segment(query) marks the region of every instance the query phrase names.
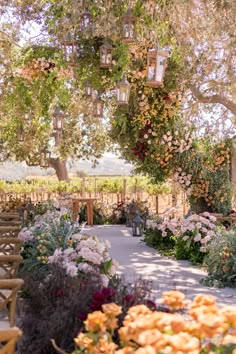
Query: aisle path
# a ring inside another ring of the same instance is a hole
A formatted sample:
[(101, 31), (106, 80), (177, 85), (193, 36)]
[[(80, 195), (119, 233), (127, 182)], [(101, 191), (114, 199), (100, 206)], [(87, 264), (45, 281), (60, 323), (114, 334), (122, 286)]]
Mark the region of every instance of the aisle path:
[(199, 280), (203, 278), (206, 274), (203, 270), (192, 266), (186, 261), (176, 261), (159, 255), (157, 251), (147, 246), (141, 241), (139, 237), (135, 237), (131, 236), (131, 229), (121, 225), (104, 225), (84, 228), (85, 233), (96, 235), (100, 238), (106, 239), (110, 241), (111, 245), (110, 253), (112, 257), (117, 260), (120, 266), (119, 271), (125, 275), (129, 279), (140, 276), (144, 278), (153, 281), (154, 296), (159, 299), (161, 292), (170, 289), (175, 289), (183, 291), (190, 300), (196, 295), (200, 293), (205, 294), (212, 294), (217, 298), (219, 304), (236, 305), (236, 289), (227, 288), (223, 289), (209, 288), (199, 284)]

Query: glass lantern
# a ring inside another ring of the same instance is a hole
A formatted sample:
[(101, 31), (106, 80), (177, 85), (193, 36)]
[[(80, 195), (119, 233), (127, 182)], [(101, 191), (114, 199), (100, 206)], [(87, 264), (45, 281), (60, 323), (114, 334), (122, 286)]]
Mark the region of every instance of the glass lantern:
[(62, 131), (57, 130), (53, 135), (55, 140), (55, 146), (59, 146), (61, 142), (62, 136)]
[(132, 227), (132, 232), (133, 236), (135, 236), (139, 237), (143, 235), (143, 223), (144, 223), (142, 218), (140, 217), (139, 213), (136, 213), (136, 215), (134, 219), (133, 218)]
[(94, 102), (94, 117), (101, 118), (103, 118), (103, 112), (104, 104), (103, 99), (102, 101), (99, 95), (98, 97)]
[(86, 11), (82, 13), (81, 18), (81, 30), (87, 29), (91, 29), (92, 20), (92, 16), (91, 16), (90, 12)]
[(17, 130), (17, 138), (18, 142), (23, 142), (25, 137), (25, 135), (23, 125), (21, 125)]
[(137, 18), (136, 17), (132, 15), (132, 11), (133, 10), (129, 9), (128, 10), (122, 19), (122, 41), (124, 42), (131, 43), (135, 41), (136, 37), (136, 30), (135, 32), (136, 22)]
[(162, 85), (163, 84), (165, 72), (168, 53), (164, 51), (158, 50), (152, 50), (148, 52), (147, 57), (147, 85), (154, 87), (157, 87)]
[(110, 68), (112, 64), (112, 52), (113, 48), (112, 46), (108, 44), (103, 44), (105, 45), (100, 46), (100, 67), (103, 68)]
[(117, 92), (117, 104), (121, 105), (125, 105), (128, 104), (129, 101), (130, 91), (131, 86), (125, 77), (118, 83), (117, 84), (117, 88), (116, 86)]
[(77, 50), (77, 44), (75, 39), (71, 33), (69, 32), (63, 39), (61, 42), (61, 44), (63, 48), (65, 60), (70, 63), (74, 62), (78, 55)]
[(51, 156), (51, 155), (50, 151), (49, 151), (45, 149), (45, 150), (42, 151), (40, 155), (40, 166), (44, 168), (50, 167), (49, 166), (49, 160)]
[(91, 84), (90, 82), (86, 82), (85, 87), (85, 94), (87, 97), (91, 97), (93, 93), (93, 89)]
[(63, 130), (65, 114), (64, 113), (59, 106), (56, 106), (52, 115), (53, 117), (53, 129), (56, 130)]

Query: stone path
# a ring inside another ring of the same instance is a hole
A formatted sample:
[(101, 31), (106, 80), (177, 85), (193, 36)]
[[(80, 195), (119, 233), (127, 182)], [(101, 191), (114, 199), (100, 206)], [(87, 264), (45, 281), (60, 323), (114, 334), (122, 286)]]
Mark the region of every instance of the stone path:
[(157, 251), (145, 245), (140, 238), (131, 236), (131, 229), (121, 225), (104, 225), (100, 226), (86, 227), (84, 231), (88, 234), (96, 235), (100, 238), (107, 239), (111, 244), (110, 255), (119, 262), (119, 270), (129, 280), (140, 276), (153, 282), (153, 294), (157, 300), (160, 296), (161, 292), (166, 290), (173, 289), (181, 290), (186, 294), (187, 298), (192, 299), (198, 293), (215, 295), (220, 305), (236, 305), (236, 289), (224, 288), (225, 289), (210, 288), (202, 285), (198, 282), (207, 274), (201, 269), (193, 266), (187, 261), (176, 261), (166, 257), (161, 256)]

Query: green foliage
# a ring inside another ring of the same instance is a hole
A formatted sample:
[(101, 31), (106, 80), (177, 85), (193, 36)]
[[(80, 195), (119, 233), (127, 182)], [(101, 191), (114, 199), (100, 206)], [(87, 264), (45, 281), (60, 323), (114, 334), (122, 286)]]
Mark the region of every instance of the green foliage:
[(158, 250), (161, 254), (169, 256), (174, 255), (174, 249), (176, 241), (176, 239), (170, 230), (167, 232), (167, 236), (163, 237), (161, 232), (159, 229), (150, 227), (144, 231), (144, 241), (147, 245), (152, 247)]
[(225, 287), (229, 286), (232, 287), (236, 287), (236, 229), (235, 227), (230, 230), (219, 230), (216, 237), (212, 239), (212, 240), (208, 247), (208, 256), (205, 263), (207, 268), (208, 273), (208, 277), (203, 280), (204, 284), (211, 286), (221, 287)]
[[(96, 182), (96, 192), (107, 193), (121, 193), (123, 188), (123, 180), (126, 179), (127, 183), (126, 187), (127, 189), (127, 193), (135, 193), (146, 192), (151, 195), (162, 194), (166, 194), (170, 193), (171, 189), (170, 185), (168, 183), (158, 184), (151, 183), (149, 178), (140, 176), (132, 177), (127, 176), (121, 177), (111, 177), (107, 178), (101, 177), (85, 177), (85, 186), (86, 192), (95, 192), (95, 180)], [(56, 192), (60, 193), (63, 192), (81, 192), (82, 188), (82, 178), (75, 177), (68, 182), (46, 179), (31, 181), (16, 181), (12, 182), (0, 181), (0, 190), (6, 193), (20, 193), (40, 193), (45, 192), (49, 193)]]
[[(93, 221), (95, 225), (100, 225), (107, 224), (108, 222), (108, 211), (103, 204), (99, 203), (94, 203), (93, 208)], [(80, 208), (79, 217), (79, 223), (87, 221), (87, 205), (85, 204)]]
[(180, 236), (176, 238), (175, 251), (175, 255), (177, 260), (189, 260), (194, 264), (202, 264), (206, 254), (200, 250), (201, 246), (200, 242), (195, 242), (192, 237), (187, 240), (183, 240), (183, 236)]

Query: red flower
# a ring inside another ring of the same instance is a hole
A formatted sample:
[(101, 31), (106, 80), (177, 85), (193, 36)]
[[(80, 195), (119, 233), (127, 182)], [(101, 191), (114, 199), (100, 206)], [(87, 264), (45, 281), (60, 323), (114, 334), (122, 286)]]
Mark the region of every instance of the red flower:
[(111, 288), (103, 288), (102, 291), (103, 295), (105, 296), (107, 300), (109, 300), (113, 299), (113, 298), (115, 294), (115, 290)]
[(96, 291), (93, 295), (94, 300), (103, 301), (101, 302), (105, 301), (105, 296), (102, 292), (98, 291)]
[(146, 304), (147, 306), (148, 308), (149, 306), (149, 310), (150, 308), (153, 312), (154, 311), (157, 309), (155, 302), (151, 301), (152, 300), (147, 300)]
[(81, 312), (79, 314), (78, 312), (77, 318), (82, 321), (86, 320), (87, 316), (87, 313)]
[(58, 289), (55, 295), (56, 297), (60, 297), (64, 295), (64, 290), (63, 289), (59, 289), (59, 291)]
[(127, 306), (133, 306), (135, 302), (135, 296), (131, 294), (127, 294), (127, 295), (123, 297), (122, 302)]
[(166, 101), (170, 100), (169, 96), (165, 96), (167, 97), (164, 97), (165, 102)]

